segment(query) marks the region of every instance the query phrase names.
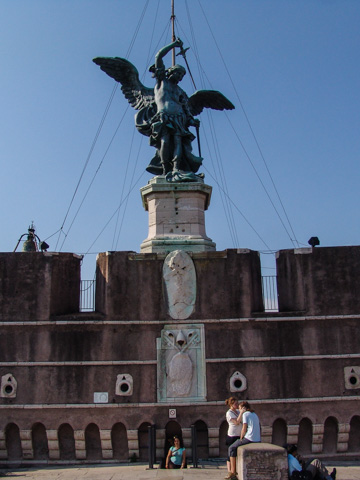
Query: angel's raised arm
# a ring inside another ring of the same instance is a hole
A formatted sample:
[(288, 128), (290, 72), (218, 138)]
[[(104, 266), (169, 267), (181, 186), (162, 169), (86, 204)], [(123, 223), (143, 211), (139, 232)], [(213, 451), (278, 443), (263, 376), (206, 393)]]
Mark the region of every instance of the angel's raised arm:
[(176, 47), (178, 47), (182, 48), (183, 44), (184, 43), (178, 37), (175, 41), (159, 50), (155, 57), (155, 68), (158, 69), (163, 68), (165, 67), (162, 59), (169, 51)]

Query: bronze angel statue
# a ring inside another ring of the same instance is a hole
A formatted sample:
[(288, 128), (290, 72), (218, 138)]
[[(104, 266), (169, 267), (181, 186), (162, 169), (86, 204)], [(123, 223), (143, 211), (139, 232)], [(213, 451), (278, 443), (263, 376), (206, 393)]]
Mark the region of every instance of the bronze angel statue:
[(135, 124), (138, 131), (150, 138), (150, 145), (156, 147), (156, 153), (146, 170), (155, 175), (165, 175), (168, 182), (190, 181), (198, 181), (203, 175), (195, 175), (202, 163), (202, 157), (193, 154), (191, 143), (196, 138), (188, 128), (193, 126), (198, 130), (200, 122), (194, 117), (201, 113), (204, 108), (210, 108), (218, 110), (234, 109), (233, 105), (221, 92), (210, 90), (203, 90), (197, 91), (189, 97), (178, 85), (186, 73), (185, 68), (178, 64), (166, 69), (162, 58), (175, 47), (180, 48), (180, 53), (184, 54), (183, 43), (179, 38), (170, 44), (164, 47), (156, 54), (155, 64), (149, 68), (157, 82), (154, 88), (145, 87), (140, 81), (137, 69), (126, 59), (116, 57), (112, 58), (97, 57), (93, 61), (107, 74), (121, 84), (121, 89), (131, 106), (138, 111), (135, 116)]

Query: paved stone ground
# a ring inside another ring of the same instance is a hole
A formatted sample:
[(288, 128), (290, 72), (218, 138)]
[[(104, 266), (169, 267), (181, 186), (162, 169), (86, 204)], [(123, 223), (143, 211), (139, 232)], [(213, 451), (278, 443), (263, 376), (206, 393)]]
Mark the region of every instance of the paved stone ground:
[[(14, 480), (29, 480), (33, 479), (40, 480), (142, 480), (222, 480), (227, 473), (224, 465), (216, 464), (205, 464), (196, 469), (190, 468), (183, 470), (167, 470), (155, 468), (149, 471), (146, 465), (90, 465), (82, 466), (60, 467), (27, 468), (6, 470), (0, 468), (0, 477), (5, 479)], [(360, 480), (360, 463), (350, 464), (343, 463), (339, 465), (331, 465), (330, 470), (335, 466), (337, 469), (337, 480)]]

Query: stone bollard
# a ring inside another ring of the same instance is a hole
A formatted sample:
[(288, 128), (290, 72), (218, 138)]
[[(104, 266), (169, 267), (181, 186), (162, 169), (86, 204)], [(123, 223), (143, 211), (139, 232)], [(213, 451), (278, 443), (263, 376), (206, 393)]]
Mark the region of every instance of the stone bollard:
[(239, 480), (288, 480), (288, 469), (287, 454), (285, 449), (278, 446), (267, 443), (253, 443), (242, 446), (237, 449), (237, 470)]

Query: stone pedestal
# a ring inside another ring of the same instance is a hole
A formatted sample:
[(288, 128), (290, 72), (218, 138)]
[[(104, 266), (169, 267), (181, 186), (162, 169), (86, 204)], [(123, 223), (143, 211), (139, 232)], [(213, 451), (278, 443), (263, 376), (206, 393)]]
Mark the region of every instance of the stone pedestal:
[(194, 252), (216, 251), (216, 245), (206, 234), (205, 227), (205, 210), (209, 207), (212, 188), (202, 182), (180, 183), (168, 183), (163, 176), (157, 176), (150, 180), (146, 186), (140, 189), (144, 207), (149, 213), (149, 228), (148, 237), (141, 243), (141, 253), (164, 253), (179, 249)]
[(237, 451), (237, 470), (239, 480), (288, 480), (288, 469), (287, 454), (285, 449), (278, 446), (266, 443), (253, 443), (239, 447)]

